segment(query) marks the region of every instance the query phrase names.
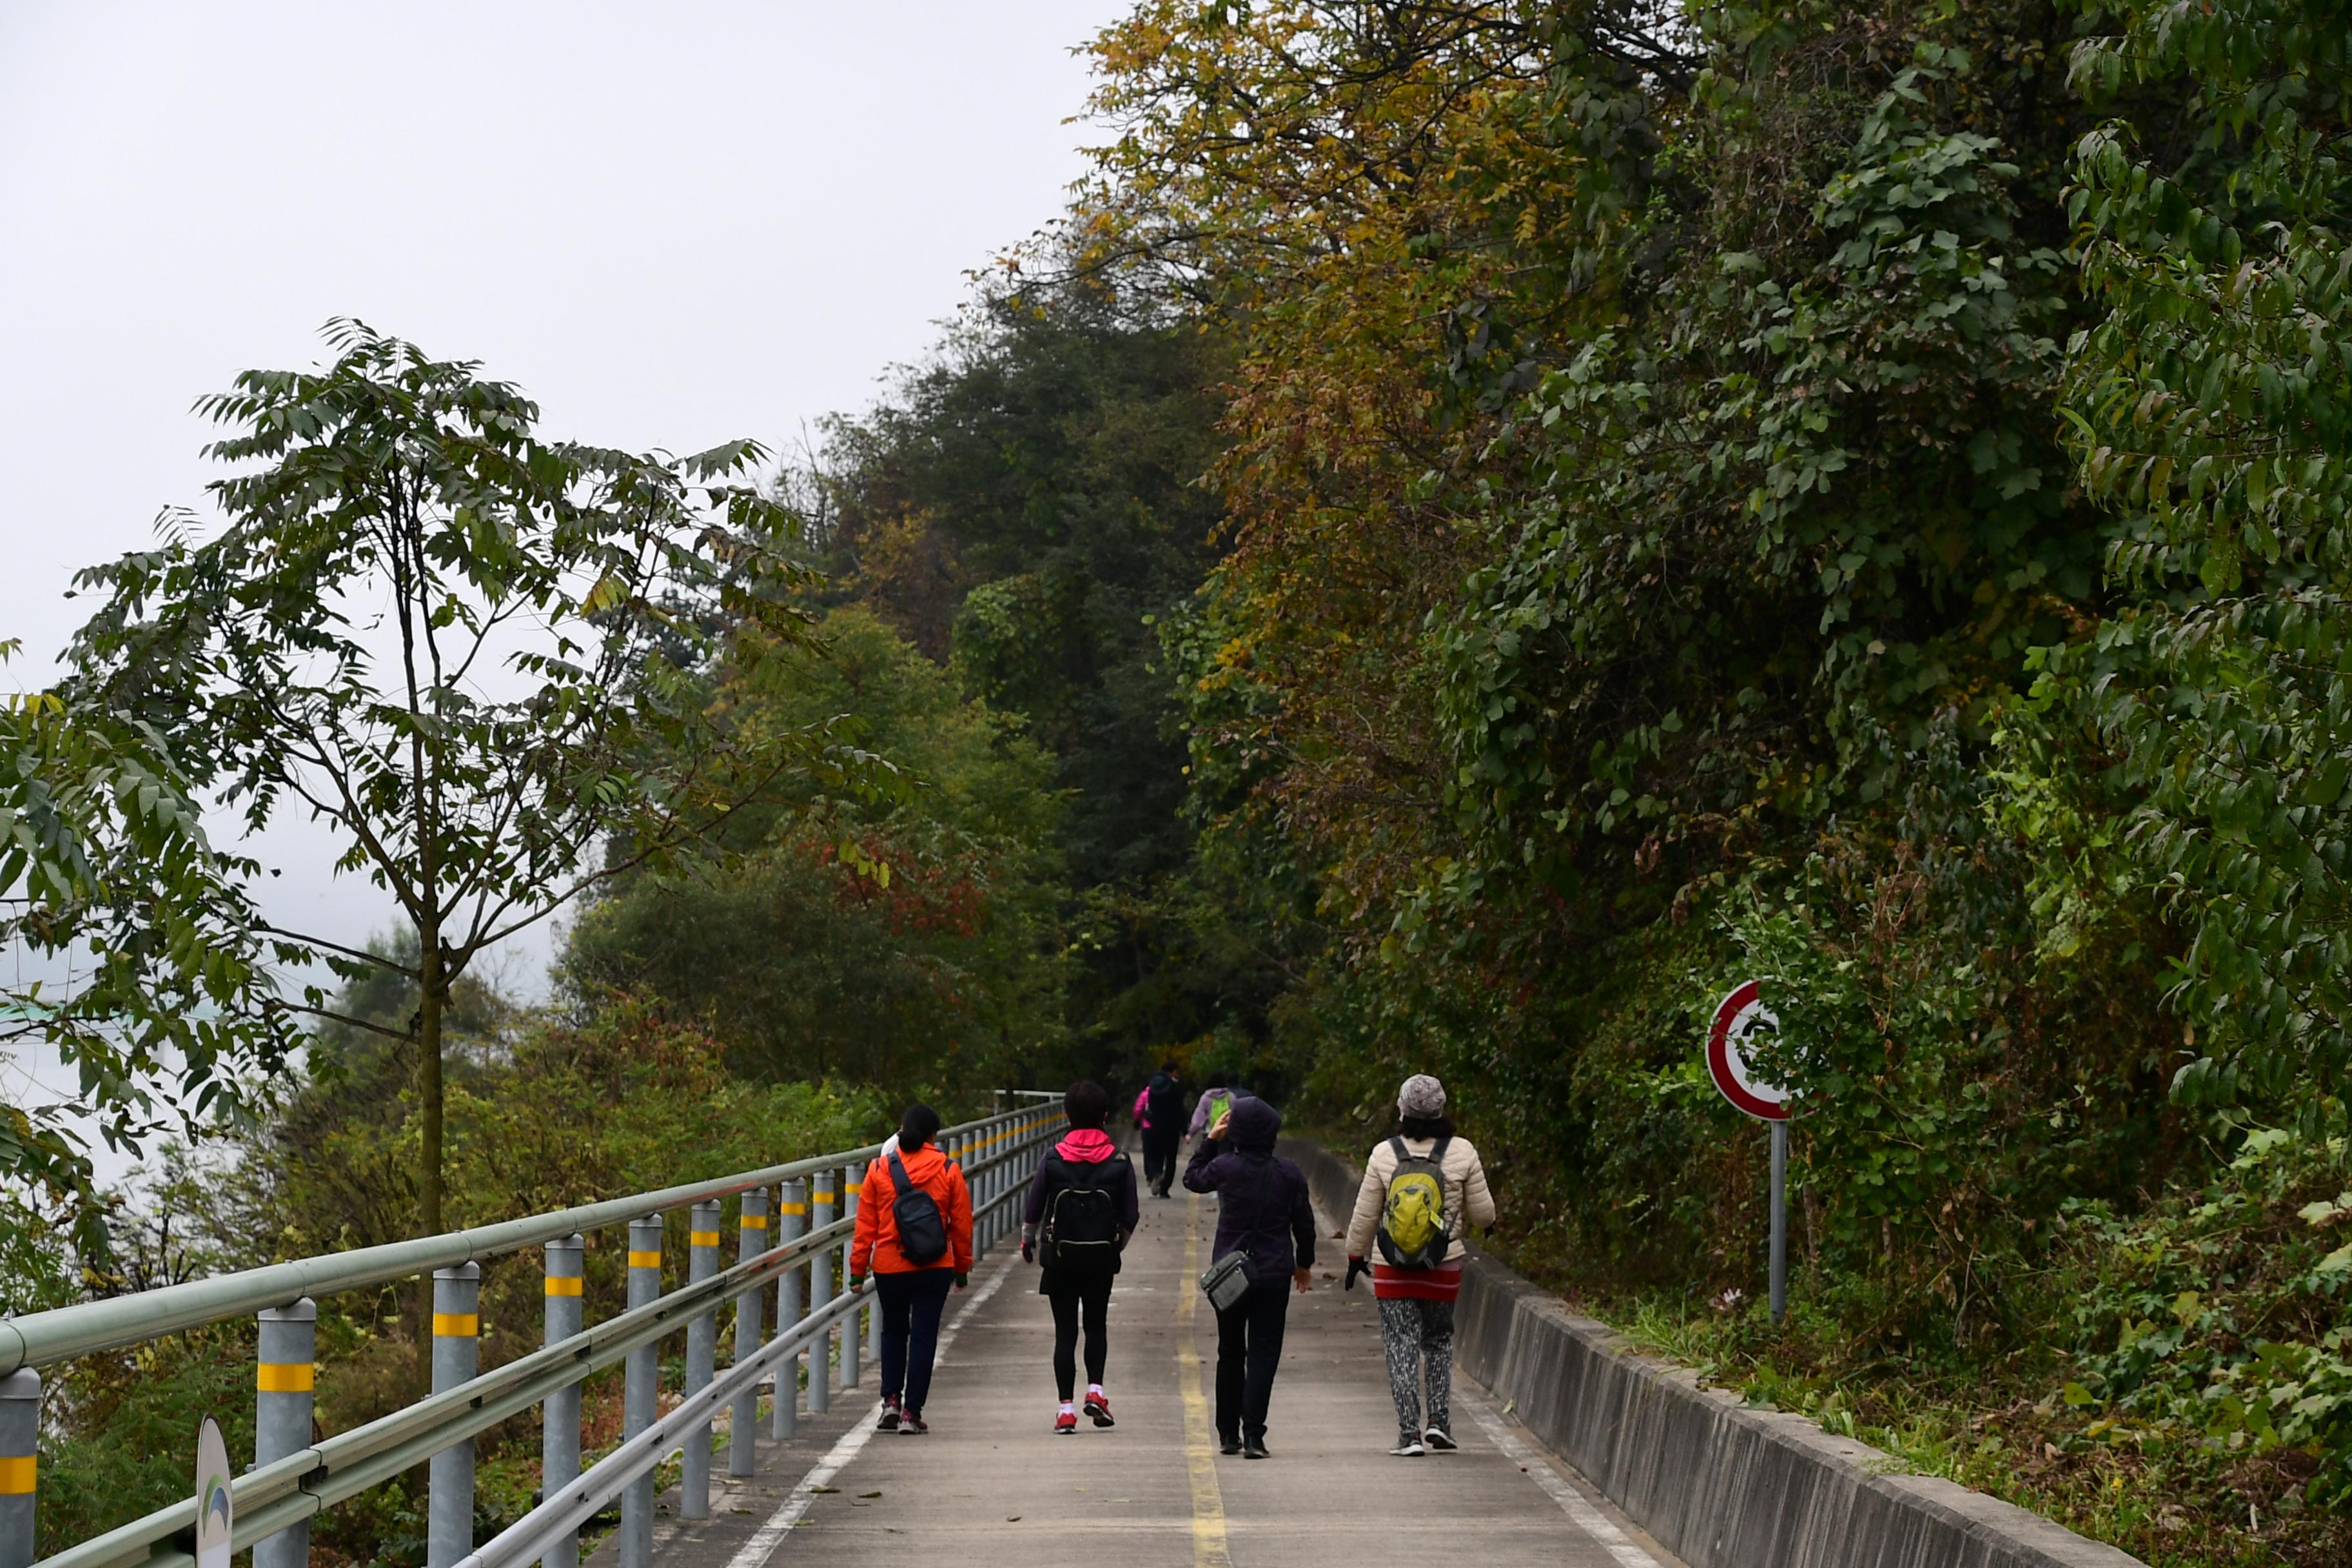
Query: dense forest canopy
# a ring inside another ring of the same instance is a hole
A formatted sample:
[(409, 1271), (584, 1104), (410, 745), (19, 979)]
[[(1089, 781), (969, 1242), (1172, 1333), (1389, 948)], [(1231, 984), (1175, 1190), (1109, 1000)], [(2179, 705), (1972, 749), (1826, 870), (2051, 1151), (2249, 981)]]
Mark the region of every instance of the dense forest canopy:
[[(1295, 1123), (1349, 1142), (1385, 1127), (1402, 1075), (1441, 1073), (1504, 1201), (1498, 1251), (1664, 1348), (1927, 1467), (2020, 1499), (2161, 1563), (2336, 1562), (2352, 1544), (2352, 1247), (2342, 1246), (2352, 1014), (2352, 623), (2343, 517), (2352, 496), (2352, 286), (2341, 8), (2284, 0), (1143, 0), (1093, 42), (1097, 150), (1065, 224), (1004, 258), (929, 355), (735, 506), (787, 562), (663, 646), (664, 693), (736, 787), (677, 795), (677, 745), (632, 735), (629, 778), (678, 813), (612, 836), (541, 1011), (449, 987), (451, 1152), (486, 1201), (540, 1205), (655, 1169), (658, 1152), (602, 1116), (603, 1089), (633, 1084), (674, 1128), (707, 1103), (727, 1159), (774, 1126), (845, 1135), (895, 1100), (1094, 1075), (1129, 1090), (1160, 1058), (1283, 1099)], [(236, 1135), (246, 1183), (204, 1258), (234, 1263), (238, 1234), (325, 1246), (324, 1231), (247, 1225), (321, 1207), (355, 1240), (404, 1227), (423, 951), (397, 939), (352, 973), (304, 1077)], [(1770, 1068), (1794, 1088), (1795, 1310), (1777, 1327), (1755, 1305), (1765, 1222), (1761, 1139), (1706, 1086), (1696, 1046), (1716, 998), (1754, 976), (1782, 1023)], [(212, 986), (244, 1010), (258, 953), (226, 862), (164, 816), (178, 931), (246, 929), (228, 968), (117, 967), (110, 982)], [(149, 766), (173, 729), (122, 666), (7, 732), (26, 778), (70, 739)], [(50, 820), (55, 931), (139, 923), (79, 845), (121, 839), (96, 795), (89, 822)], [(19, 1116), (17, 1172), (47, 1181), (10, 1235), (26, 1257), (73, 1257), (43, 1224), (104, 1217), (62, 1148)], [(137, 1395), (101, 1367), (71, 1419), (91, 1455)], [(351, 1342), (392, 1386), (404, 1307), (352, 1310)], [(565, 1128), (594, 1153), (548, 1180), (499, 1153)], [(117, 1285), (175, 1265), (122, 1226)], [(142, 606), (127, 602), (92, 650), (131, 647)], [(275, 1062), (283, 1041), (236, 1038), (212, 1056)]]

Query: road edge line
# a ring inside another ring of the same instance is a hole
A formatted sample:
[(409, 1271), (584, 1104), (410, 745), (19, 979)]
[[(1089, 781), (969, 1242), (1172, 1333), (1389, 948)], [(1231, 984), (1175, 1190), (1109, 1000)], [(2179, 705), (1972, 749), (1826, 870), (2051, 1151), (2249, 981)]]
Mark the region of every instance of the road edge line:
[[(729, 1561), (728, 1568), (763, 1568), (812, 1504), (818, 1488), (825, 1485), (852, 1461), (877, 1431), (882, 1411), (878, 1401), (853, 1427), (849, 1428), (794, 1486), (782, 1503)], [(973, 1292), (939, 1338), (936, 1355), (944, 1355), (957, 1334), (975, 1312), (991, 1299), (1008, 1277), (1018, 1254), (1009, 1254), (994, 1274)]]

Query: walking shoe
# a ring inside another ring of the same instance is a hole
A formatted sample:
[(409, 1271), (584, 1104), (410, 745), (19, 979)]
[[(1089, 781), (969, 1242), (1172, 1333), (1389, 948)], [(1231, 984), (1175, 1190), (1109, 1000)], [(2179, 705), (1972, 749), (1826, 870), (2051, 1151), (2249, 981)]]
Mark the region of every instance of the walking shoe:
[(1222, 1436), (1220, 1452), (1227, 1457), (1241, 1453), (1243, 1446), (1238, 1436)]
[(1089, 1390), (1086, 1397), (1084, 1408), (1087, 1415), (1098, 1428), (1111, 1427), (1115, 1423), (1105, 1395), (1099, 1389)]
[(898, 1429), (900, 1435), (919, 1435), (928, 1432), (929, 1428), (919, 1409), (908, 1407), (902, 1412), (900, 1424)]
[(1077, 1430), (1077, 1417), (1074, 1408), (1066, 1405), (1060, 1408), (1055, 1419), (1053, 1430), (1055, 1435), (1075, 1435)]
[(1459, 1447), (1447, 1431), (1441, 1427), (1431, 1426), (1423, 1435), (1423, 1440), (1430, 1452), (1448, 1452), (1456, 1450)]
[(899, 1429), (901, 1423), (901, 1413), (898, 1402), (893, 1398), (886, 1398), (883, 1402), (881, 1415), (877, 1424), (878, 1431), (892, 1432)]
[(1261, 1439), (1252, 1439), (1244, 1441), (1242, 1452), (1244, 1459), (1255, 1460), (1266, 1459), (1271, 1456)]
[(1389, 1450), (1390, 1455), (1396, 1457), (1423, 1457), (1427, 1451), (1420, 1438), (1411, 1433), (1401, 1435), (1397, 1444)]

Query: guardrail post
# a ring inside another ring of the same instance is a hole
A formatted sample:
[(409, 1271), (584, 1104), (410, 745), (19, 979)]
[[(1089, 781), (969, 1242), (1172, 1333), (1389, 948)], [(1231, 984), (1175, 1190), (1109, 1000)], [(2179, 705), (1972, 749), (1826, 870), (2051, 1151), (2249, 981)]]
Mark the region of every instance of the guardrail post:
[[(313, 1437), (316, 1305), (304, 1297), (288, 1307), (263, 1310), (257, 1316), (256, 1465), (266, 1465), (308, 1447)], [(255, 1544), (252, 1568), (308, 1568), (310, 1525), (306, 1519)]]
[[(800, 1354), (797, 1351), (776, 1364), (771, 1436), (779, 1442), (791, 1438), (796, 1433)], [(779, 1247), (798, 1239), (806, 1230), (807, 1188), (804, 1182), (794, 1178), (782, 1183), (779, 1193), (777, 1238)], [(780, 1336), (802, 1319), (803, 1270), (797, 1265), (786, 1268), (778, 1279), (776, 1331)]]
[[(663, 1217), (656, 1213), (629, 1222), (626, 1305), (631, 1309), (652, 1304), (662, 1293)], [(628, 1352), (625, 1365), (624, 1440), (645, 1431), (656, 1418), (659, 1343), (656, 1340)], [(655, 1479), (650, 1471), (624, 1489), (619, 1554), (622, 1568), (650, 1568), (655, 1494)]]
[[(859, 1381), (862, 1345), (860, 1309), (853, 1307), (842, 1322), (840, 1385), (845, 1389), (854, 1388)], [(843, 1169), (843, 1214), (854, 1222), (860, 1204), (863, 1170), (850, 1164)], [(845, 1239), (843, 1244), (841, 1274), (845, 1285), (853, 1239)]]
[[(583, 1270), (584, 1237), (576, 1234), (544, 1244), (543, 1341), (546, 1345), (555, 1345), (582, 1332), (584, 1327)], [(579, 1476), (581, 1450), (581, 1386), (576, 1382), (549, 1394), (542, 1406), (542, 1466), (541, 1496), (543, 1500)], [(578, 1542), (576, 1531), (550, 1549), (540, 1560), (543, 1568), (577, 1568)]]
[(878, 1372), (881, 1363), (881, 1337), (882, 1319), (878, 1290), (869, 1279), (868, 1285), (869, 1301), (865, 1312), (865, 1355)]
[[(478, 1371), (479, 1267), (471, 1262), (435, 1270), (433, 1290), (432, 1389), (437, 1394), (472, 1380)], [(428, 1469), (427, 1568), (449, 1568), (471, 1552), (475, 1489), (475, 1442), (468, 1436), (430, 1456)]]
[[(736, 1479), (751, 1478), (756, 1468), (757, 1386), (740, 1394), (731, 1406), (728, 1475)], [(755, 1188), (742, 1194), (739, 1226), (739, 1263), (752, 1259), (769, 1249), (768, 1194), (765, 1188)], [(736, 1298), (734, 1327), (734, 1364), (739, 1367), (750, 1361), (761, 1344), (761, 1292), (755, 1289)], [(777, 1384), (781, 1389), (784, 1380), (780, 1371)]]
[(998, 1201), (1005, 1187), (1012, 1167), (1013, 1128), (1010, 1121), (993, 1126), (989, 1133), (988, 1151), (992, 1164), (985, 1184), (991, 1206), (986, 1227), (986, 1247), (992, 1250), (1002, 1233), (1002, 1212)]
[(974, 1213), (973, 1247), (975, 1260), (985, 1252), (987, 1242), (985, 1205), (988, 1194), (989, 1173), (982, 1168), (989, 1145), (989, 1134), (984, 1131), (975, 1131), (965, 1136), (967, 1185)]
[[(810, 1341), (807, 1347), (806, 1402), (811, 1414), (821, 1414), (829, 1410), (832, 1373), (831, 1351), (834, 1331), (829, 1323)], [(831, 1302), (834, 1293), (831, 1265), (835, 1248), (829, 1245), (814, 1251), (809, 1259), (809, 1308), (812, 1314)], [(812, 1229), (822, 1229), (834, 1220), (836, 1174), (822, 1171), (814, 1177), (810, 1222)]]
[(0, 1380), (0, 1568), (27, 1568), (35, 1562), (37, 1457), (41, 1379), (32, 1368), (21, 1368)]
[[(680, 1516), (687, 1519), (710, 1518), (709, 1492), (713, 1427), (705, 1422), (688, 1433), (683, 1442)], [(684, 1393), (688, 1398), (709, 1385), (715, 1374), (718, 1309), (715, 1303), (688, 1321), (688, 1332)], [(719, 1273), (721, 1214), (720, 1201), (712, 1200), (692, 1206), (689, 1223), (689, 1282), (699, 1282)]]

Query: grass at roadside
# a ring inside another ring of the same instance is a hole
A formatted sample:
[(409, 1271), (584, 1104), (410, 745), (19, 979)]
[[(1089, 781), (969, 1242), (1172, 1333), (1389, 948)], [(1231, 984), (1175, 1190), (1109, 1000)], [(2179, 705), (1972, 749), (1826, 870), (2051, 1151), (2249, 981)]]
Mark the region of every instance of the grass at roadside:
[(1712, 1384), (1737, 1391), (1754, 1405), (1805, 1414), (1828, 1429), (1879, 1447), (1907, 1470), (1940, 1476), (2050, 1517), (2085, 1535), (2120, 1546), (2156, 1568), (2312, 1568), (2352, 1561), (2352, 1521), (2303, 1506), (2300, 1493), (2310, 1466), (2291, 1451), (2252, 1455), (2186, 1435), (2151, 1431), (2064, 1402), (2065, 1357), (2046, 1344), (2025, 1347), (1991, 1364), (1952, 1370), (1888, 1360), (1858, 1361), (1847, 1352), (1838, 1328), (1796, 1308), (1782, 1330), (1772, 1330), (1760, 1307), (1655, 1296), (1616, 1302), (1580, 1301), (1580, 1307), (1618, 1328), (1637, 1348), (1691, 1366)]

